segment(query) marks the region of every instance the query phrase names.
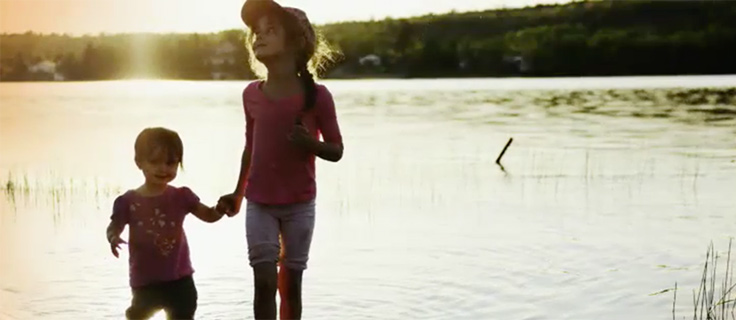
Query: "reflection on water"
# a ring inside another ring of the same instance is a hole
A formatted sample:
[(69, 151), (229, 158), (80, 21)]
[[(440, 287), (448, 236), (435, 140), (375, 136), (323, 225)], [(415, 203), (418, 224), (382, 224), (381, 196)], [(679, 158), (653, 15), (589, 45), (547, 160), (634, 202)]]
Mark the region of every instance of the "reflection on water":
[[(305, 318), (540, 319), (663, 319), (671, 317), (671, 295), (649, 295), (677, 283), (682, 293), (697, 287), (704, 248), (711, 240), (720, 248), (733, 233), (735, 198), (727, 195), (736, 187), (736, 105), (732, 77), (677, 77), (673, 78), (426, 80), (330, 81), (346, 142), (346, 157), (338, 164), (319, 162), (318, 222), (309, 269), (305, 275)], [(113, 198), (142, 180), (132, 161), (134, 137), (142, 127), (163, 125), (179, 131), (185, 145), (185, 169), (174, 183), (189, 186), (208, 204), (233, 187), (244, 136), (240, 96), (244, 82), (153, 82), (0, 84), (0, 134), (2, 138), (0, 224), (0, 318), (43, 319), (120, 318), (129, 300), (126, 257), (112, 258), (103, 236)], [(245, 248), (242, 215), (211, 225), (186, 220), (200, 297), (199, 317), (206, 319), (246, 318), (250, 314), (252, 281)], [(509, 137), (515, 138), (503, 160), (506, 173), (493, 163)], [(692, 305), (678, 297), (678, 314), (684, 315)]]
[[(606, 115), (610, 116), (666, 118), (687, 123), (734, 120), (736, 116), (736, 89), (731, 87), (726, 89), (691, 89), (683, 90), (671, 89), (649, 90), (609, 90), (604, 92), (588, 91), (576, 91), (550, 94), (544, 97), (534, 99), (535, 104), (546, 106), (550, 108), (563, 107), (567, 111), (576, 113)], [(692, 113), (704, 113), (703, 117), (694, 115)]]

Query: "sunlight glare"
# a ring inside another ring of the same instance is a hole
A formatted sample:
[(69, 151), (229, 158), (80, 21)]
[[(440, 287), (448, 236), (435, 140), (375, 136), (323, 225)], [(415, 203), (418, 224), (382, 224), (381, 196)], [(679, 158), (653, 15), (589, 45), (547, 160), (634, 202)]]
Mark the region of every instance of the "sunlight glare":
[[(187, 0), (164, 0), (150, 1), (134, 0), (137, 6), (141, 7), (145, 7), (144, 10), (151, 12), (156, 16), (156, 19), (152, 19), (147, 23), (157, 23), (156, 27), (152, 25), (149, 27), (161, 32), (175, 31), (179, 32), (184, 31), (204, 33), (209, 32), (214, 32), (239, 27), (241, 23), (239, 14), (242, 0), (223, 0), (211, 1)], [(138, 24), (140, 20), (135, 19), (131, 24)]]
[(149, 318), (152, 320), (166, 320), (166, 314), (163, 310), (159, 310), (161, 311), (156, 312), (153, 317)]

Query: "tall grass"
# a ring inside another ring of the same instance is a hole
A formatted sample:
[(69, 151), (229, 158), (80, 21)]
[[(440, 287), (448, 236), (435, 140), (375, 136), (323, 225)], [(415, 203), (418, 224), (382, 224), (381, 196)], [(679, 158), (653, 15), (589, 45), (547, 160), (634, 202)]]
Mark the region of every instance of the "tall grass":
[[(693, 290), (693, 320), (732, 320), (736, 319), (736, 285), (733, 280), (733, 267), (730, 262), (731, 258), (732, 243), (733, 239), (730, 239), (726, 259), (726, 265), (724, 270), (718, 271), (718, 264), (719, 256), (715, 251), (712, 242), (708, 247), (702, 274), (699, 286), (697, 290)], [(675, 284), (673, 307), (672, 311), (673, 319), (676, 319), (675, 305), (677, 300), (677, 284)], [(716, 282), (720, 282), (720, 288), (717, 288)]]
[(0, 190), (5, 194), (7, 199), (13, 204), (19, 201), (31, 202), (50, 201), (57, 204), (74, 199), (87, 199), (113, 196), (120, 193), (121, 189), (120, 187), (102, 184), (96, 177), (93, 182), (88, 179), (63, 177), (57, 174), (51, 173), (47, 176), (42, 177), (30, 176), (26, 173), (20, 174), (9, 172), (6, 178), (0, 185)]

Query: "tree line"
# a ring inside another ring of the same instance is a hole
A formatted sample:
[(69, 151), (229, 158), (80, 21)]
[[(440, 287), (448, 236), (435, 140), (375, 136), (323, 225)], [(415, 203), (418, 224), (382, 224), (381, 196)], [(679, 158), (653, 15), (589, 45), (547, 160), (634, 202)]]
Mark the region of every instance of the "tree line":
[[(521, 8), (422, 16), (411, 18), (335, 23), (317, 27), (342, 57), (324, 72), (326, 77), (483, 77), (524, 75), (531, 76), (580, 76), (682, 74), (719, 74), (736, 73), (736, 59), (732, 58), (736, 42), (736, 1), (589, 1)], [(95, 80), (145, 76), (173, 79), (209, 79), (221, 76), (234, 79), (253, 78), (248, 63), (244, 29), (207, 34), (126, 34), (73, 37), (65, 35), (0, 34), (0, 80), (35, 80), (31, 67), (42, 61), (53, 61), (66, 80)]]

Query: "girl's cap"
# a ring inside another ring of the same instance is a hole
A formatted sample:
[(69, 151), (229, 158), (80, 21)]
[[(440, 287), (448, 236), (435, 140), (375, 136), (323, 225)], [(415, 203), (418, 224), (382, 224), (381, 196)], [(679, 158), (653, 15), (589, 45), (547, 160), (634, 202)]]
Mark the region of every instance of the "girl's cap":
[(252, 29), (258, 21), (258, 19), (268, 14), (286, 15), (296, 19), (303, 35), (308, 43), (314, 43), (315, 39), (315, 32), (305, 12), (299, 9), (290, 7), (283, 7), (274, 1), (272, 0), (246, 0), (241, 10), (241, 18), (246, 25), (247, 26)]

